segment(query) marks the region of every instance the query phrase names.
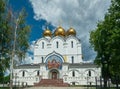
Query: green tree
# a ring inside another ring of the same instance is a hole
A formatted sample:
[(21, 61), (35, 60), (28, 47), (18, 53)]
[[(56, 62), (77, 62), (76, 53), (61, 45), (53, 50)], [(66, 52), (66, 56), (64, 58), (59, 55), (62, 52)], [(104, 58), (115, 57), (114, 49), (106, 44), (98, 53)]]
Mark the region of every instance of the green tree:
[(109, 8), (107, 13), (105, 14), (104, 21), (99, 22), (96, 29), (92, 31), (91, 30), (90, 37), (90, 41), (91, 45), (95, 48), (94, 49), (97, 53), (96, 60), (95, 58), (95, 63), (99, 64), (100, 66), (102, 63), (102, 76), (103, 76), (105, 80), (104, 83), (106, 87), (107, 82), (107, 78), (115, 75), (120, 76), (120, 48), (119, 43), (120, 45), (120, 0), (111, 0), (111, 3), (110, 8)]
[[(10, 63), (11, 56), (13, 56), (13, 59), (16, 55), (19, 59), (19, 61), (24, 59), (25, 57), (25, 55), (29, 47), (29, 43), (27, 42), (29, 42), (30, 26), (28, 25), (27, 24), (25, 20), (26, 20), (27, 13), (26, 15), (25, 9), (23, 9), (18, 13), (13, 12), (12, 10), (8, 8), (7, 3), (7, 1), (5, 0), (1, 0), (0, 3), (0, 78), (1, 78), (0, 80), (2, 80), (5, 72), (7, 68), (8, 70), (10, 66), (11, 61)], [(11, 54), (13, 54), (13, 50), (14, 51), (14, 55)], [(14, 63), (16, 63), (15, 61), (14, 59)], [(15, 42), (15, 47), (14, 45)], [(14, 46), (14, 50), (13, 49)]]
[[(18, 17), (16, 17), (14, 27), (15, 29), (14, 30), (16, 29), (16, 37), (15, 48), (15, 52), (16, 54), (14, 55), (17, 55), (19, 59), (19, 61), (23, 60), (25, 57), (25, 55), (29, 47), (29, 43), (28, 42), (29, 40), (30, 26), (26, 24), (25, 19), (27, 15), (25, 11), (25, 9), (21, 9), (23, 10), (18, 14)], [(13, 35), (14, 33), (15, 31), (13, 31)]]
[(1, 0), (0, 3), (0, 80), (3, 80), (5, 70), (7, 69), (5, 68), (9, 68), (9, 63), (8, 50), (9, 46), (8, 45), (10, 41), (9, 38), (9, 36), (7, 34), (10, 32), (6, 29), (8, 26), (6, 21), (8, 18), (3, 18), (6, 16), (7, 17), (8, 15), (8, 13), (6, 13), (6, 4), (4, 0)]

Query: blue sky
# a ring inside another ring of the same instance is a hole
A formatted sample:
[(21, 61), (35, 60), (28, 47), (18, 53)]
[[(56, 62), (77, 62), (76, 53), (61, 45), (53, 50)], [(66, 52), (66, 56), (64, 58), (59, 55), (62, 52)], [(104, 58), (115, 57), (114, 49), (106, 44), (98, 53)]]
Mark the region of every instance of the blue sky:
[(43, 30), (42, 31), (42, 26), (45, 25), (46, 21), (44, 20), (42, 20), (38, 21), (33, 18), (34, 14), (33, 9), (30, 2), (28, 1), (30, 0), (9, 0), (10, 6), (12, 7), (13, 11), (20, 12), (22, 8), (26, 8), (25, 9), (28, 15), (26, 20), (27, 24), (31, 26), (32, 27), (31, 32), (30, 38), (30, 42), (35, 40), (39, 38), (40, 36), (41, 38), (41, 34)]
[(78, 39), (79, 38), (80, 40), (81, 38), (83, 57), (84, 55), (84, 60), (94, 60), (96, 54), (90, 46), (89, 39), (90, 31), (95, 29), (98, 22), (99, 21), (103, 20), (105, 14), (110, 5), (110, 0), (9, 0), (9, 4), (12, 8), (14, 12), (15, 11), (19, 12), (23, 7), (25, 8), (28, 15), (26, 20), (27, 24), (31, 25), (32, 26), (30, 38), (29, 43), (30, 41), (31, 46), (31, 50), (33, 50), (33, 46), (32, 44), (33, 42), (41, 37), (42, 37), (42, 33), (46, 26), (46, 23), (50, 23), (49, 24), (48, 26), (50, 30), (54, 31), (56, 27), (58, 27), (60, 24), (66, 30), (72, 27), (76, 30)]

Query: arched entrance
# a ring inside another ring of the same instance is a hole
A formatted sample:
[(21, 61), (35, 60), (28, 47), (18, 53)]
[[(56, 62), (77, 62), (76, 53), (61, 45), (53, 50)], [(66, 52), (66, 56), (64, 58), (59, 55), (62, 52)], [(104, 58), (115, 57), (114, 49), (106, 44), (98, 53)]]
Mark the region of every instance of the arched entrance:
[(52, 79), (59, 79), (59, 71), (57, 69), (53, 69), (49, 71), (49, 78)]

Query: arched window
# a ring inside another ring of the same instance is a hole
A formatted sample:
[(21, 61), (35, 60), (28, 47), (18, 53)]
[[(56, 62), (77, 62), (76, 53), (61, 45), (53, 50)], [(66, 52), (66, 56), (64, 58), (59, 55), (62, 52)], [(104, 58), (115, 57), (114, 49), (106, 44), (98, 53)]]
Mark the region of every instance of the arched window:
[(26, 76), (25, 75), (25, 71), (22, 72), (22, 77)]
[(44, 42), (42, 42), (42, 49), (44, 49)]
[(71, 41), (71, 48), (73, 48), (73, 41)]
[(37, 76), (39, 76), (40, 72), (39, 74), (39, 69), (37, 72)]
[(57, 40), (56, 45), (56, 47), (57, 49), (59, 44)]
[(72, 58), (72, 63), (74, 63), (74, 57), (72, 55), (71, 60)]
[(72, 74), (73, 77), (75, 77), (75, 71), (73, 71)]
[(42, 56), (42, 63), (44, 63), (44, 58)]
[(89, 69), (88, 75), (91, 76), (91, 71)]

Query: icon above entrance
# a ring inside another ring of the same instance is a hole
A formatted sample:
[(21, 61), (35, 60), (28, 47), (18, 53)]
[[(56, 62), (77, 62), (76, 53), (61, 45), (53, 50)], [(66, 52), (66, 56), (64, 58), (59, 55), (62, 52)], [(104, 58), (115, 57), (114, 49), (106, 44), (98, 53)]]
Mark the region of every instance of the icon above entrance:
[(53, 53), (48, 55), (46, 58), (46, 63), (45, 61), (46, 65), (46, 69), (62, 69), (62, 64), (64, 61), (63, 57), (61, 55), (54, 52)]

